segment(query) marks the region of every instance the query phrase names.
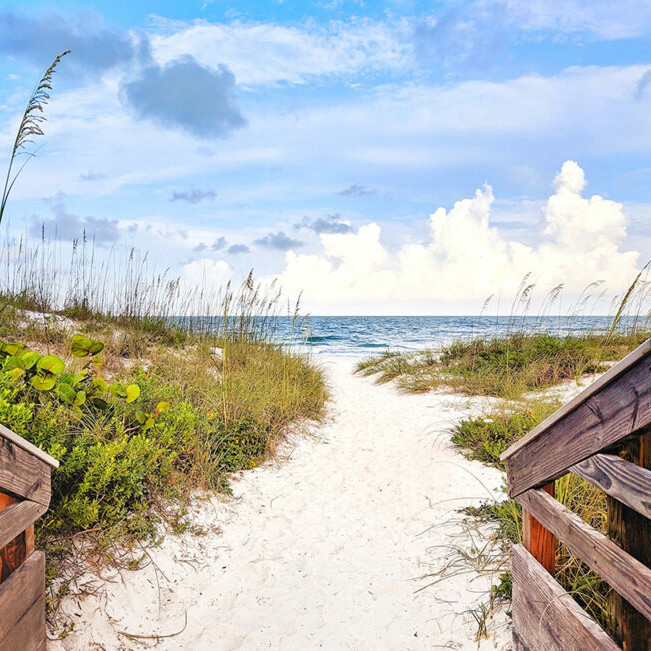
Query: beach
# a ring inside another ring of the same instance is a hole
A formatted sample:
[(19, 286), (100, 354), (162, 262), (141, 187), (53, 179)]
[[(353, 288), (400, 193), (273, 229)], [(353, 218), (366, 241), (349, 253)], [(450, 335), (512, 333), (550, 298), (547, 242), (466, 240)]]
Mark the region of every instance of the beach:
[[(478, 626), (469, 611), (486, 597), (490, 578), (470, 573), (452, 576), (429, 587), (427, 575), (440, 570), (455, 540), (459, 508), (500, 494), (501, 472), (464, 458), (449, 442), (449, 427), (464, 416), (480, 412), (487, 400), (440, 392), (402, 396), (392, 385), (376, 385), (369, 379), (352, 375), (353, 360), (331, 357), (320, 360), (330, 383), (332, 400), (326, 422), (305, 432), (295, 432), (280, 446), (276, 458), (255, 469), (238, 473), (232, 479), (233, 498), (199, 495), (192, 505), (191, 523), (203, 533), (168, 534), (159, 547), (148, 547), (143, 570), (114, 572), (101, 584), (92, 574), (85, 577), (94, 587), (94, 595), (65, 597), (61, 610), (75, 625), (66, 638), (49, 644), (52, 649), (104, 648), (121, 649), (153, 645), (162, 649), (385, 649), (478, 648), (474, 638)], [(482, 648), (510, 648), (507, 615), (500, 613), (489, 621), (489, 639), (482, 640)]]

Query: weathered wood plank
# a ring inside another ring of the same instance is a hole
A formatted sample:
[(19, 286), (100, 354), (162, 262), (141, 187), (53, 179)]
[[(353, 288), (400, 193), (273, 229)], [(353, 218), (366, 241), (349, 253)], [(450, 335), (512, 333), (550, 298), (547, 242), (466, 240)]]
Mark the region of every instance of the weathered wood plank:
[[(651, 568), (651, 520), (630, 508), (617, 499), (609, 496), (607, 500), (608, 504), (608, 536), (626, 552), (646, 566)], [(611, 592), (608, 599), (609, 623), (609, 630), (615, 641), (627, 651), (651, 650), (651, 621), (642, 615), (617, 592)], [(630, 441), (619, 453), (623, 457), (622, 462), (634, 468), (651, 469), (651, 432)]]
[[(556, 546), (556, 537), (538, 521), (531, 513), (524, 509), (523, 512), (523, 530), (527, 530), (527, 534), (523, 536), (523, 541), (526, 548), (532, 555), (550, 574), (554, 573), (555, 566)], [(555, 485), (553, 482), (542, 488), (554, 498), (555, 492)]]
[(607, 582), (641, 613), (648, 619), (651, 619), (651, 569), (625, 552), (608, 538), (591, 527), (578, 516), (540, 489), (533, 489), (517, 497), (517, 501), (530, 511), (540, 523), (553, 533), (584, 562)]
[[(10, 575), (24, 560), (24, 555), (26, 552), (26, 542), (24, 533), (21, 533), (6, 545), (0, 549), (0, 583), (6, 580)], [(2, 493), (0, 493), (0, 511), (19, 501), (16, 497)]]
[(514, 633), (514, 647), (523, 649), (577, 651), (593, 650), (614, 651), (620, 648), (580, 607), (572, 598), (534, 558), (521, 544), (514, 546), (512, 551), (513, 593), (512, 609)]
[[(45, 593), (45, 556), (43, 552), (34, 552), (0, 587), (0, 640), (5, 640), (15, 625)], [(1, 649), (7, 648), (0, 644)], [(46, 615), (43, 610), (43, 620)]]
[(4, 651), (38, 651), (44, 648), (44, 643), (46, 636), (45, 597), (44, 591), (24, 615), (14, 625), (4, 638), (0, 638), (0, 648)]
[(22, 501), (11, 505), (0, 511), (0, 548), (5, 546), (21, 533), (47, 511), (47, 507), (39, 503), (28, 501)]
[(507, 470), (510, 496), (514, 497), (527, 490), (547, 483), (565, 474), (568, 468), (609, 447), (651, 424), (651, 356), (646, 355), (617, 377), (616, 381), (609, 383), (599, 392), (593, 394), (562, 419), (555, 422), (525, 446), (519, 449), (508, 458)]
[(612, 367), (591, 384), (587, 388), (565, 404), (522, 438), (517, 441), (499, 456), (504, 461), (524, 447), (546, 430), (596, 393), (640, 360), (651, 354), (651, 337)]
[(614, 455), (597, 454), (573, 466), (569, 470), (614, 498), (618, 500), (647, 518), (651, 518), (651, 471)]
[(0, 423), (0, 437), (8, 440), (24, 450), (33, 456), (44, 462), (52, 468), (59, 468), (59, 462), (51, 456), (36, 446), (21, 437)]
[(0, 435), (0, 491), (8, 492), (45, 505), (49, 504), (51, 492), (50, 483), (51, 467), (44, 462)]

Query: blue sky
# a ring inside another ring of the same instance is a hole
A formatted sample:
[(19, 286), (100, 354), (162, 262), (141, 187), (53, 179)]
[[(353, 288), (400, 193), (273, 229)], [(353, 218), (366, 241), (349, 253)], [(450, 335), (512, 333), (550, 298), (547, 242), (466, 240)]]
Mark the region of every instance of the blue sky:
[(23, 106), (38, 75), (60, 50), (73, 49), (57, 73), (43, 146), (17, 185), (9, 211), (12, 233), (36, 237), (41, 226), (64, 247), (83, 230), (94, 239), (100, 256), (112, 247), (136, 246), (189, 283), (242, 278), (252, 267), (261, 279), (278, 277), (290, 295), (303, 291), (305, 306), (314, 313), (475, 313), (490, 293), (512, 294), (524, 274), (530, 271), (542, 292), (563, 281), (570, 296), (597, 279), (617, 293), (651, 255), (651, 4), (646, 0), (564, 0), (441, 2), (316, 0), (312, 2), (134, 2), (0, 2), (0, 157), (8, 153)]

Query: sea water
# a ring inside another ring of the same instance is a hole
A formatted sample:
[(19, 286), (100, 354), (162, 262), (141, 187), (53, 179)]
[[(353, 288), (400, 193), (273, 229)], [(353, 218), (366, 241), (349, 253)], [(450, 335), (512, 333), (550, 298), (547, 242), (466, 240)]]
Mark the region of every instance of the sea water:
[(315, 355), (360, 357), (388, 350), (405, 351), (439, 347), (455, 340), (482, 337), (502, 336), (515, 332), (546, 332), (560, 335), (607, 331), (613, 318), (608, 316), (534, 316), (517, 318), (488, 316), (310, 316), (303, 325), (288, 318), (276, 318), (274, 338), (278, 341), (293, 346), (310, 349)]

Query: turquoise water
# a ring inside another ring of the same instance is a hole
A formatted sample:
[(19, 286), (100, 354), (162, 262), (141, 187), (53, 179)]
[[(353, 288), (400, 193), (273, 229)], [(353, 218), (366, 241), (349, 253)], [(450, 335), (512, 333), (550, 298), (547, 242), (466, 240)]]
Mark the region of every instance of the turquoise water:
[(278, 318), (276, 324), (276, 338), (284, 343), (307, 347), (320, 356), (364, 356), (386, 350), (416, 350), (448, 343), (456, 339), (480, 336), (488, 337), (506, 334), (510, 331), (544, 331), (556, 334), (591, 332), (608, 330), (612, 318), (606, 316), (562, 317), (520, 317), (516, 318), (488, 316), (398, 316), (391, 317), (375, 316), (311, 316), (302, 330), (292, 325), (290, 319)]

